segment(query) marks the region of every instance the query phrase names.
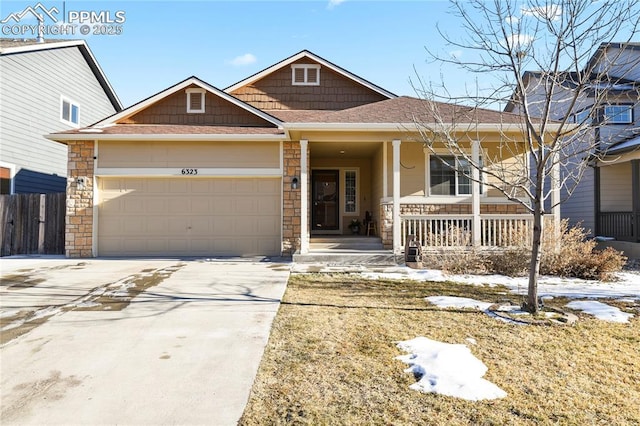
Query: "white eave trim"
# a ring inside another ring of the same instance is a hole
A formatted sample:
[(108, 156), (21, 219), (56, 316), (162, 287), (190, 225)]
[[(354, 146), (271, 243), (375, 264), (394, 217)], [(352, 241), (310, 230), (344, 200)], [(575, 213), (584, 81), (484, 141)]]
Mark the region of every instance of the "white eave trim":
[[(311, 131), (365, 131), (369, 130), (376, 131), (416, 131), (430, 128), (441, 129), (444, 125), (437, 123), (284, 123), (284, 127), (287, 132), (300, 130)], [(459, 123), (446, 129), (459, 132), (469, 131), (502, 132), (522, 132), (523, 128), (521, 124), (513, 123), (506, 124), (492, 123)], [(547, 131), (550, 132), (559, 130), (559, 125), (555, 125), (547, 124)]]
[(251, 113), (282, 129), (282, 122), (274, 117), (250, 105), (245, 103), (231, 95), (214, 87), (195, 77), (191, 77), (120, 112), (92, 125), (96, 127), (114, 124), (119, 120), (129, 117), (157, 102), (162, 99), (186, 88), (191, 85), (195, 85)]
[(391, 99), (396, 98), (398, 96), (344, 69), (339, 67), (316, 55), (306, 50), (303, 50), (297, 54), (273, 65), (259, 72), (224, 89), (225, 92), (230, 93), (239, 88), (245, 86), (263, 78), (268, 75), (279, 69), (286, 67), (294, 62), (303, 58), (309, 58), (323, 66), (372, 90)]
[(93, 133), (53, 134), (45, 135), (46, 139), (59, 142), (95, 140), (104, 141), (116, 140), (121, 141), (236, 141), (240, 142), (244, 141), (248, 142), (265, 141), (281, 141), (289, 138), (284, 134), (104, 134), (92, 132)]
[(42, 50), (55, 49), (60, 48), (80, 46), (84, 45), (86, 48), (86, 44), (84, 40), (71, 40), (69, 41), (58, 42), (42, 43), (35, 43), (22, 46), (9, 47), (0, 49), (0, 54), (4, 55), (5, 54), (23, 53)]

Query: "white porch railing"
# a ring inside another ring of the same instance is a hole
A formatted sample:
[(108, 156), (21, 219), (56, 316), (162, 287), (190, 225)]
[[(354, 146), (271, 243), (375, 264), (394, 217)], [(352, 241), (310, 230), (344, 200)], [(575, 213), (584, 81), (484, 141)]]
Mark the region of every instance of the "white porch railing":
[[(473, 215), (438, 215), (412, 216), (401, 216), (401, 240), (403, 248), (408, 235), (415, 235), (421, 246), (433, 248), (458, 247), (473, 247)], [(533, 216), (524, 214), (508, 215), (494, 214), (486, 214), (480, 216), (481, 233), (480, 246), (484, 248), (513, 246), (530, 243)]]

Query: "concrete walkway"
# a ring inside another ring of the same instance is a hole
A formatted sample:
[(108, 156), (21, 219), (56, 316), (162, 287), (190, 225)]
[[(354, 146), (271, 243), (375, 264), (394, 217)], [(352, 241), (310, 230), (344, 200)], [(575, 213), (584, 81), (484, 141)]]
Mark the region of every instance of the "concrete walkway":
[(231, 425), (236, 423), (243, 411), (289, 275), (290, 264), (250, 260), (76, 260), (41, 258), (12, 259), (2, 258), (0, 262), (2, 277), (1, 296), (2, 342), (0, 349), (0, 380), (1, 424), (134, 424)]

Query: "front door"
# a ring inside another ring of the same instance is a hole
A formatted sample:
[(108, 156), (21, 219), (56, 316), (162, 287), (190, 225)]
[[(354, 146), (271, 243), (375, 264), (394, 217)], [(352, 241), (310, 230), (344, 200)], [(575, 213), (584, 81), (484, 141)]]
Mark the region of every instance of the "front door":
[(312, 230), (317, 231), (334, 231), (339, 229), (339, 170), (314, 170), (312, 173), (312, 201), (313, 205), (312, 212)]

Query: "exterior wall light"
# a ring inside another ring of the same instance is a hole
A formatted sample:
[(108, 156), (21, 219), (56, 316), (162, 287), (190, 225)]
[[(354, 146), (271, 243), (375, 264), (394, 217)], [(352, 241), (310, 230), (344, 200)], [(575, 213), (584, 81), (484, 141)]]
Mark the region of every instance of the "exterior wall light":
[(292, 178), (291, 187), (293, 189), (297, 189), (299, 185), (299, 179), (297, 176)]

